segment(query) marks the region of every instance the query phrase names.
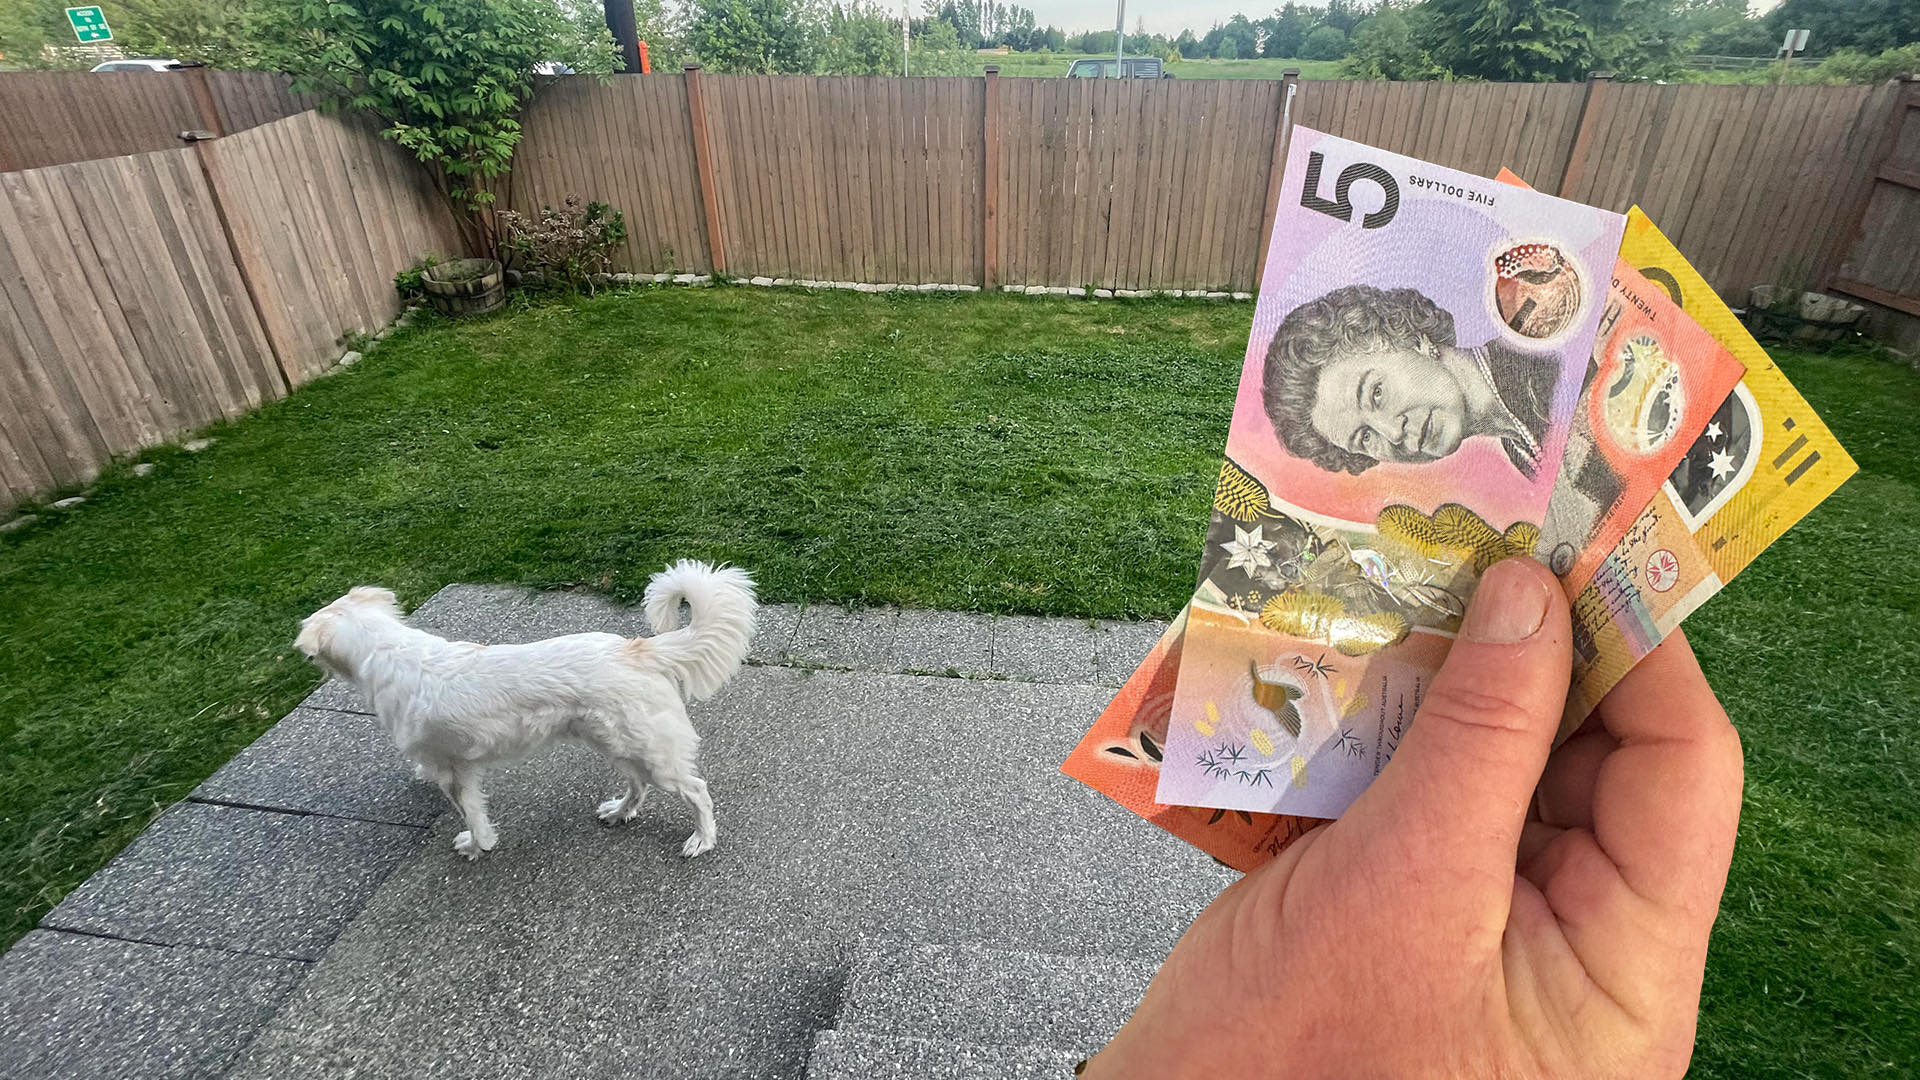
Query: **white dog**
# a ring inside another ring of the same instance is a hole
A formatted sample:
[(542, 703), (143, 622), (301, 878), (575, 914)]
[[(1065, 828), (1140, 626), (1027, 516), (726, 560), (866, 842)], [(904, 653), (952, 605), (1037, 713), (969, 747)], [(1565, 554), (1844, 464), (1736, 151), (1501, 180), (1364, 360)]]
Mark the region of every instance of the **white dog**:
[[(645, 613), (657, 637), (629, 639), (606, 633), (574, 634), (527, 644), (490, 646), (448, 640), (406, 625), (391, 590), (360, 586), (305, 619), (295, 644), (310, 660), (354, 685), (369, 702), (397, 747), (437, 784), (468, 825), (453, 841), (457, 852), (474, 860), (497, 843), (480, 784), (486, 769), (530, 755), (558, 738), (583, 742), (603, 754), (627, 782), (623, 794), (598, 806), (598, 817), (612, 824), (632, 819), (640, 809), (652, 784), (682, 796), (696, 811), (699, 826), (682, 848), (684, 856), (698, 856), (715, 846), (716, 827), (707, 786), (696, 770), (699, 736), (691, 724), (681, 695), (704, 700), (724, 685), (743, 662), (756, 620), (755, 586), (747, 572), (684, 559), (651, 578), (644, 595)], [(692, 610), (691, 626), (679, 630), (679, 606), (684, 599)]]

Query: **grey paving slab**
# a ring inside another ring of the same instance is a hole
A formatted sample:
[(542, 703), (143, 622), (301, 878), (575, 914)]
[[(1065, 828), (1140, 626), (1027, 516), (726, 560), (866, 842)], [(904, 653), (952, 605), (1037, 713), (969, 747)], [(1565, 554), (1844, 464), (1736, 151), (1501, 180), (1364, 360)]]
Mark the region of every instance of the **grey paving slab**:
[(525, 642), (584, 632), (607, 632), (629, 637), (643, 636), (652, 632), (639, 605), (625, 605), (606, 597), (588, 593), (565, 591), (539, 591), (530, 593), (523, 607), (509, 610), (488, 633), (487, 643)]
[(990, 1046), (829, 1030), (816, 1036), (805, 1080), (1070, 1080), (1080, 1055), (1046, 1047)]
[[(1159, 960), (1188, 922), (1234, 875), (1056, 771), (1058, 763), (1110, 696), (1100, 688), (752, 666), (712, 700), (693, 707), (720, 828), (718, 849), (691, 861), (677, 854), (692, 825), (687, 808), (659, 795), (629, 825), (601, 826), (591, 810), (614, 787), (612, 773), (589, 752), (567, 747), (499, 773), (488, 785), (501, 845), (474, 864), (451, 852), (452, 820), (437, 821), (424, 848), (392, 875), (275, 1019), (247, 1077), (298, 1074), (297, 1060), (351, 1061), (355, 1076), (403, 1076), (423, 1063), (474, 1061), (473, 1044), (527, 1046), (501, 1059), (492, 1076), (590, 1075), (640, 1063), (688, 1040), (685, 1031), (712, 1032), (705, 1054), (687, 1049), (684, 1066), (628, 1075), (801, 1077), (806, 1036), (833, 1009), (845, 943), (872, 938)], [(592, 1045), (587, 1058), (553, 1064), (564, 1046)], [(713, 1065), (722, 1044), (734, 1065)]]
[(342, 680), (329, 678), (302, 702), (300, 707), (306, 708), (371, 714), (371, 707), (351, 685)]
[(1170, 623), (1154, 621), (1123, 622), (1103, 620), (1097, 624), (1095, 635), (1097, 682), (1102, 686), (1117, 687), (1123, 684), (1168, 629)]
[(887, 671), (890, 667), (890, 650), (898, 630), (899, 611), (889, 608), (848, 609), (830, 605), (807, 605), (801, 613), (794, 639), (788, 651), (788, 663), (866, 671)]
[(785, 663), (801, 617), (801, 608), (797, 605), (775, 604), (761, 604), (757, 613), (755, 635), (749, 649), (749, 659), (764, 664)]
[(988, 1044), (1050, 1046), (1086, 1056), (1105, 1044), (1133, 1012), (1158, 966), (1149, 961), (985, 948), (968, 945), (903, 945), (873, 942), (855, 949), (843, 1005), (835, 1025), (838, 1030)]
[(133, 1077), (167, 1080), (218, 1076), (298, 983), (308, 964), (212, 950), (143, 944), (39, 929), (26, 935), (0, 959), (0, 1075), (15, 1080)]
[(412, 767), (400, 754), (378, 722), (369, 715), (299, 707), (196, 788), (192, 797), (200, 800), (337, 816), (423, 827), (449, 807), (434, 785), (414, 778)]
[(530, 592), (518, 586), (451, 584), (440, 590), (410, 613), (409, 619), (416, 625), (455, 640), (473, 640), (490, 643), (507, 639), (500, 637), (527, 615)]
[(1094, 626), (1086, 620), (1048, 619), (1025, 616), (1001, 616), (994, 621), (992, 671), (1012, 680), (1080, 684), (1095, 684), (1098, 676)]
[[(565, 969), (575, 958), (544, 935), (517, 936), (509, 941), (453, 931), (419, 940), (420, 957), (365, 954), (329, 961), (328, 978), (309, 981), (246, 1051), (228, 1080), (271, 1080), (318, 1073), (413, 1080), (420, 1076), (618, 1078), (799, 1077), (812, 1034), (830, 1022), (841, 992), (844, 958), (836, 947), (816, 943), (770, 956), (757, 936), (723, 935), (677, 940), (605, 941), (604, 984), (583, 984)], [(450, 965), (467, 976), (458, 1001), (423, 1025), (414, 1003), (421, 993), (443, 993), (449, 986), (432, 965)], [(334, 1015), (353, 1024), (351, 1033), (311, 1020), (317, 1015)], [(553, 912), (563, 922), (582, 920), (587, 912)]]
[(973, 677), (987, 676), (992, 669), (993, 617), (988, 615), (917, 610), (902, 610), (899, 615), (887, 670)]
[(62, 900), (42, 921), (42, 926), (163, 944), (213, 947), (268, 956), (308, 960), (317, 958), (391, 870), (419, 847), (422, 830), (406, 826), (184, 802), (168, 810), (107, 866)]

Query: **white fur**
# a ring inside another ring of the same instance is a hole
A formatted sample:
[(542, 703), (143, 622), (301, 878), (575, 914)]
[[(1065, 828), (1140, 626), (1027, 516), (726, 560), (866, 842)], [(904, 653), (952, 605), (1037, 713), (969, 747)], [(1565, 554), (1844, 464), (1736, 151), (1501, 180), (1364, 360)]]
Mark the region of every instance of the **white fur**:
[[(607, 633), (574, 634), (521, 645), (485, 645), (447, 640), (406, 624), (392, 591), (360, 586), (305, 619), (295, 645), (309, 658), (355, 686), (370, 703), (397, 747), (440, 787), (468, 825), (453, 845), (470, 860), (495, 847), (496, 833), (488, 819), (481, 784), (486, 769), (532, 754), (559, 738), (581, 742), (601, 752), (624, 778), (625, 790), (597, 807), (600, 819), (617, 824), (635, 817), (653, 784), (681, 796), (696, 810), (698, 826), (681, 851), (693, 857), (713, 848), (717, 833), (706, 783), (697, 773), (698, 734), (691, 725), (681, 693), (699, 700), (715, 693), (743, 663), (755, 624), (754, 583), (744, 570), (684, 560), (653, 576), (645, 593), (645, 610), (658, 636), (631, 640)], [(691, 626), (679, 628), (678, 607), (685, 600), (692, 610)]]

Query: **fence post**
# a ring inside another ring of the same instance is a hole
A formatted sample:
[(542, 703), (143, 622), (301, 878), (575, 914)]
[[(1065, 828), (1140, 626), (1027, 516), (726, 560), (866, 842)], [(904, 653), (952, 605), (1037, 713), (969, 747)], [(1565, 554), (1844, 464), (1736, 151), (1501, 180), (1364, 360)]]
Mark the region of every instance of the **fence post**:
[(290, 392), (298, 384), (288, 365), (288, 358), (292, 353), (292, 331), (284, 322), (283, 314), (263, 299), (259, 283), (269, 272), (257, 260), (258, 243), (245, 220), (230, 213), (228, 207), (234, 200), (225, 179), (213, 140), (195, 140), (192, 145), (198, 165), (208, 186), (216, 216), (255, 315), (286, 390)]
[(1299, 70), (1295, 68), (1283, 69), (1281, 93), (1281, 109), (1274, 135), (1271, 163), (1253, 285), (1255, 292), (1260, 288), (1275, 221), (1292, 125), (1293, 104), (1297, 93)]
[(210, 132), (216, 137), (223, 136), (227, 133), (221, 120), (217, 106), (208, 81), (208, 70), (204, 63), (194, 62), (182, 66), (182, 71), (188, 81), (188, 88), (200, 117), (202, 128)]
[(983, 129), (984, 148), (983, 157), (983, 260), (981, 285), (983, 291), (993, 291), (996, 286), (999, 255), (997, 224), (999, 185), (999, 65), (986, 65), (985, 70), (985, 105)]
[(702, 94), (700, 64), (690, 62), (683, 65), (688, 102), (689, 114), (709, 247), (710, 265), (713, 273), (722, 275), (726, 271), (725, 248), (718, 206), (706, 112)]
[(1592, 72), (1587, 82), (1575, 138), (1571, 146), (1557, 194), (1563, 198), (1573, 198), (1575, 187), (1586, 171), (1594, 133), (1598, 125), (1599, 109), (1595, 107), (1610, 91), (1612, 74), (1607, 72)]

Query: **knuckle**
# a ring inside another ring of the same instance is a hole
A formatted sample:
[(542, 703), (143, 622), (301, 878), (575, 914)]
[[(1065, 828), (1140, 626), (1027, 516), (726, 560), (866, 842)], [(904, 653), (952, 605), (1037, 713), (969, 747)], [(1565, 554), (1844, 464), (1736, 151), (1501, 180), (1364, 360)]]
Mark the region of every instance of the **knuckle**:
[(1537, 726), (1534, 711), (1513, 697), (1495, 689), (1489, 690), (1442, 681), (1433, 685), (1419, 706), (1417, 717), (1419, 721), (1444, 723), (1498, 732), (1525, 733)]

